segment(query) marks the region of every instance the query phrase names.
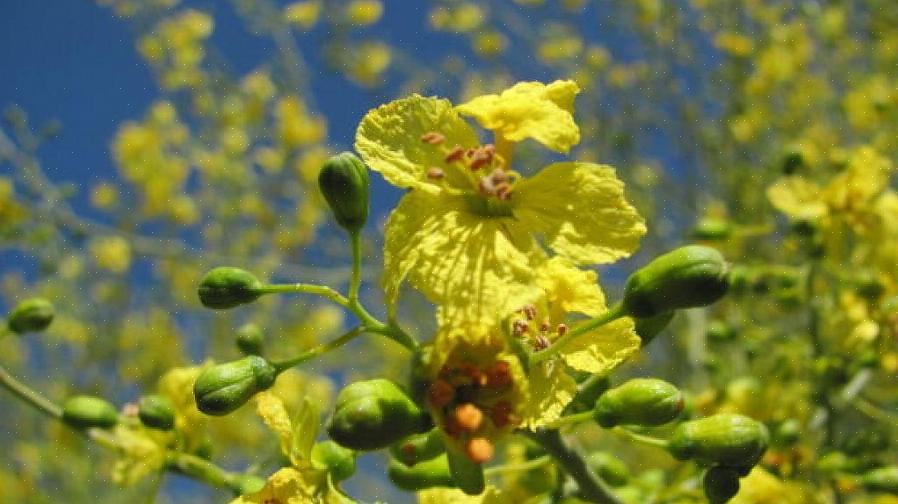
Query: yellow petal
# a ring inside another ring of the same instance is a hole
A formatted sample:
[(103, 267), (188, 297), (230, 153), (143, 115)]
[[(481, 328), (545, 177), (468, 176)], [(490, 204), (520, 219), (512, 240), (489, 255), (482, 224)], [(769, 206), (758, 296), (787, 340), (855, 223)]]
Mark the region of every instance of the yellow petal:
[(458, 489), (440, 488), (433, 488), (418, 492), (417, 496), (419, 504), (501, 504), (506, 502), (503, 498), (501, 491), (494, 487), (488, 486), (482, 495), (470, 496)]
[(565, 363), (574, 369), (595, 374), (604, 374), (615, 368), (639, 349), (641, 341), (635, 332), (635, 326), (632, 318), (626, 317), (589, 332), (565, 345), (561, 350), (560, 354)]
[(517, 143), (530, 137), (554, 151), (565, 153), (580, 141), (580, 132), (572, 116), (574, 99), (580, 90), (575, 82), (558, 80), (548, 85), (538, 82), (525, 82), (519, 83), (497, 95), (483, 95), (455, 108), (461, 113), (473, 117), (485, 128), (494, 131), (498, 137)]
[(518, 203), (514, 213), (520, 221), (527, 224), (534, 232), (543, 233), (550, 247), (560, 254), (579, 264), (600, 264), (609, 263), (628, 256), (638, 248), (640, 239), (646, 232), (644, 221), (634, 207), (627, 202), (624, 195), (624, 184), (616, 176), (613, 168), (589, 163), (566, 162), (549, 165), (532, 178), (524, 180), (515, 186), (514, 197)]
[(142, 427), (119, 424), (115, 429), (114, 433), (118, 447), (117, 452), (118, 457), (112, 469), (112, 477), (114, 482), (119, 485), (128, 486), (135, 484), (145, 477), (162, 469), (165, 463), (166, 455), (165, 445), (152, 438), (152, 433)]
[(604, 294), (598, 284), (598, 276), (595, 271), (587, 270), (581, 270), (568, 260), (559, 256), (555, 256), (538, 268), (536, 274), (536, 283), (546, 292), (546, 299), (551, 307), (550, 321), (562, 322), (564, 314), (576, 312), (595, 317), (605, 311), (606, 305)]
[(795, 175), (782, 177), (767, 188), (767, 196), (772, 205), (792, 219), (803, 220), (815, 220), (826, 215), (827, 209), (820, 187), (813, 182), (803, 177)]
[(528, 377), (529, 385), (529, 400), (525, 410), (524, 425), (531, 429), (535, 429), (560, 418), (566, 405), (572, 401), (577, 391), (576, 382), (565, 372), (564, 367), (558, 362), (550, 361), (542, 363), (531, 369)]
[[(444, 150), (458, 146), (468, 148), (477, 146), (479, 142), (473, 129), (460, 117), (448, 100), (415, 95), (391, 102), (368, 112), (359, 124), (356, 134), (355, 148), (370, 168), (381, 173), (387, 181), (398, 187), (419, 189), (432, 193), (439, 192), (441, 183), (462, 187), (470, 184), (460, 170), (446, 169), (443, 182), (435, 182), (427, 179), (426, 172), (431, 167), (446, 168)], [(433, 145), (422, 141), (421, 136), (433, 132), (441, 133), (446, 138), (441, 145)]]
[(385, 225), (384, 286), (389, 307), (395, 306), (401, 282), (407, 277), (412, 286), (420, 290), (433, 302), (440, 305), (440, 318), (445, 324), (456, 319), (493, 325), (516, 309), (535, 300), (540, 294), (539, 288), (533, 284), (534, 265), (542, 261), (544, 253), (517, 221), (511, 218), (486, 218), (470, 213), (464, 199), (446, 195), (434, 196), (415, 190), (403, 197)]
[(294, 435), (292, 423), (283, 402), (278, 396), (266, 391), (258, 394), (256, 397), (257, 405), (257, 412), (264, 422), (277, 436), (279, 440), (282, 453), (286, 456), (290, 457), (294, 439)]
[(283, 468), (274, 473), (267, 481), (264, 487), (257, 492), (245, 495), (234, 500), (229, 504), (269, 504), (273, 503), (284, 504), (307, 504), (320, 496), (323, 481), (320, 474), (307, 471), (300, 471), (294, 468)]
[(894, 167), (890, 159), (881, 155), (875, 150), (869, 147), (861, 147), (851, 156), (847, 168), (833, 179), (825, 189), (824, 196), (829, 204), (836, 209), (850, 211), (864, 206), (887, 187), (890, 175)]
[(170, 399), (175, 411), (175, 429), (183, 435), (188, 449), (195, 449), (207, 439), (207, 429), (209, 417), (200, 412), (197, 407), (193, 393), (193, 386), (198, 376), (207, 368), (211, 366), (213, 362), (207, 362), (199, 366), (174, 368), (165, 373), (159, 380), (157, 385), (159, 393)]

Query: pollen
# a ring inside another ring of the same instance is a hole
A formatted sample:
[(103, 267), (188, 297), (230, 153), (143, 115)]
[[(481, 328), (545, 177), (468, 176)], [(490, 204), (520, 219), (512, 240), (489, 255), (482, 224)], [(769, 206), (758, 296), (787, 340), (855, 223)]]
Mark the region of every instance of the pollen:
[(441, 168), (435, 167), (429, 167), (426, 173), (427, 178), (433, 180), (440, 180), (444, 178), (444, 172)]
[(446, 154), (445, 159), (444, 157), (445, 162), (450, 163), (458, 161), (462, 159), (465, 153), (465, 151), (462, 147), (457, 145)]
[(465, 445), (465, 452), (469, 459), (476, 463), (481, 464), (490, 460), (494, 454), (494, 448), (491, 442), (485, 438), (479, 437), (468, 440)]
[(463, 430), (470, 433), (476, 432), (481, 427), (484, 417), (483, 413), (476, 405), (469, 403), (465, 403), (457, 407), (454, 412), (455, 419), (459, 427)]
[(523, 307), (521, 310), (527, 319), (528, 320), (534, 320), (537, 314), (537, 310), (534, 305), (530, 304)]
[(509, 401), (500, 401), (491, 408), (490, 413), (490, 419), (497, 428), (502, 428), (511, 424), (516, 424), (520, 422), (520, 418), (513, 413), (513, 407)]
[(443, 134), (433, 131), (435, 132), (428, 132), (421, 136), (421, 141), (432, 145), (436, 145), (440, 144), (445, 141), (445, 137)]
[(435, 407), (440, 408), (450, 403), (454, 399), (455, 391), (451, 384), (443, 380), (438, 379), (429, 387), (428, 397), (431, 404)]
[(514, 336), (519, 337), (526, 333), (529, 329), (529, 325), (526, 320), (516, 319), (512, 324), (512, 332)]
[(488, 368), (486, 372), (487, 380), (486, 386), (493, 388), (504, 388), (512, 383), (512, 377), (510, 365), (505, 361), (497, 361)]
[(569, 328), (566, 324), (561, 323), (557, 326), (556, 330), (559, 337), (563, 337), (567, 333)]

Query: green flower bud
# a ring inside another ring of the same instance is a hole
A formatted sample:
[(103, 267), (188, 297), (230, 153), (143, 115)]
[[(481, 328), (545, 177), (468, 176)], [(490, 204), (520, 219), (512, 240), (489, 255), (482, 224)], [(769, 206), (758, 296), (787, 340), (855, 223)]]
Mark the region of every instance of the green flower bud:
[(723, 465), (731, 468), (753, 466), (759, 461), (767, 447), (769, 435), (764, 425), (750, 418), (736, 414), (719, 414), (713, 416), (683, 423), (676, 428), (669, 442), (668, 449), (673, 456), (681, 460), (694, 459), (700, 464), (709, 465)]
[(199, 410), (206, 414), (217, 416), (225, 415), (237, 409), (244, 404), (255, 394), (271, 387), (274, 383), (277, 373), (276, 369), (264, 359), (258, 356), (249, 356), (229, 363), (217, 365), (204, 371), (197, 379), (194, 385), (194, 396)]
[(648, 318), (639, 318), (635, 319), (635, 330), (641, 341), (641, 346), (645, 346), (651, 342), (657, 335), (667, 327), (674, 316), (674, 311), (663, 312)]
[(433, 429), (426, 433), (412, 435), (391, 446), (390, 451), (392, 456), (406, 465), (412, 466), (422, 461), (432, 459), (445, 452), (445, 448), (440, 429)]
[(326, 440), (315, 444), (312, 449), (311, 456), (311, 460), (313, 465), (322, 470), (326, 470), (331, 476), (334, 482), (342, 481), (353, 475), (356, 469), (356, 455), (354, 451), (343, 447), (332, 441)]
[(417, 406), (399, 386), (385, 378), (352, 383), (343, 389), (337, 396), (334, 413), (327, 427), (328, 435), (342, 446), (356, 450), (365, 451), (382, 449), (411, 434), (424, 432), (432, 427), (427, 413)]
[(150, 395), (141, 398), (138, 404), (138, 417), (145, 426), (156, 429), (163, 430), (171, 430), (175, 424), (175, 413), (174, 408), (170, 400), (166, 397), (158, 395)]
[(704, 490), (710, 504), (724, 504), (735, 496), (740, 491), (739, 474), (735, 471), (726, 467), (712, 467), (704, 474), (703, 483)]
[(692, 232), (692, 237), (698, 240), (713, 241), (725, 240), (732, 234), (732, 227), (730, 223), (725, 220), (705, 217), (698, 221)]
[(31, 332), (39, 332), (45, 330), (50, 324), (54, 317), (54, 307), (50, 302), (42, 298), (32, 298), (19, 303), (8, 316), (7, 324), (10, 331), (17, 334), (21, 334)]
[(454, 487), (455, 483), (452, 477), (447, 456), (444, 454), (429, 460), (422, 461), (410, 467), (397, 460), (391, 460), (388, 469), (388, 476), (391, 482), (401, 489), (408, 491), (417, 491), (435, 487)]
[(657, 379), (638, 378), (629, 381), (602, 394), (596, 402), (594, 410), (594, 417), (597, 423), (606, 428), (610, 428), (620, 424), (651, 426), (664, 424), (678, 417), (684, 408), (684, 398), (681, 392), (673, 385), (665, 381)]
[(227, 309), (253, 302), (261, 296), (260, 290), (262, 285), (254, 275), (242, 269), (230, 267), (217, 267), (208, 272), (201, 280), (198, 290), (199, 299), (204, 306), (213, 309)]
[(864, 488), (870, 491), (894, 494), (898, 495), (898, 466), (884, 466), (870, 471), (861, 476), (860, 481)]
[(251, 323), (247, 323), (238, 328), (236, 334), (236, 344), (240, 351), (245, 355), (261, 355), (264, 337), (260, 328), (256, 325)]
[(101, 398), (92, 396), (80, 395), (68, 399), (63, 405), (63, 411), (62, 420), (70, 426), (81, 429), (94, 428), (110, 428), (116, 425), (118, 421), (118, 412), (114, 406), (107, 401)]
[(339, 225), (351, 233), (357, 232), (364, 226), (368, 216), (369, 196), (369, 185), (367, 169), (362, 161), (351, 152), (343, 152), (326, 161), (319, 174), (318, 181), (320, 190), (331, 209)]
[(804, 157), (801, 151), (797, 149), (793, 149), (786, 152), (783, 157), (782, 162), (782, 166), (781, 168), (784, 175), (792, 175), (805, 164)]
[(607, 391), (611, 385), (610, 380), (607, 376), (601, 377), (595, 376), (591, 376), (578, 384), (578, 391), (573, 401), (566, 407), (565, 414), (579, 413), (593, 409), (596, 401), (600, 395)]
[(456, 448), (449, 447), (447, 450), (447, 458), (451, 474), (453, 480), (460, 490), (469, 495), (478, 495), (484, 492), (486, 486), (484, 474), (482, 465), (473, 461), (465, 454), (461, 452)]
[(587, 459), (589, 467), (611, 486), (618, 487), (627, 484), (630, 477), (629, 469), (623, 462), (609, 454), (604, 452), (597, 452), (589, 455)]
[(247, 474), (242, 474), (235, 476), (230, 485), (236, 497), (237, 496), (254, 493), (260, 491), (265, 486), (266, 482), (265, 480), (256, 476)]
[(721, 254), (714, 249), (704, 246), (693, 245), (680, 248), (658, 257), (630, 276), (626, 283), (623, 302), (623, 308), (628, 315), (639, 318), (646, 318), (676, 309), (706, 306), (716, 301), (726, 293), (729, 285), (727, 264)]
[(855, 289), (859, 295), (870, 301), (875, 301), (885, 293), (886, 288), (882, 281), (873, 273), (869, 271), (865, 271), (856, 275), (854, 282)]

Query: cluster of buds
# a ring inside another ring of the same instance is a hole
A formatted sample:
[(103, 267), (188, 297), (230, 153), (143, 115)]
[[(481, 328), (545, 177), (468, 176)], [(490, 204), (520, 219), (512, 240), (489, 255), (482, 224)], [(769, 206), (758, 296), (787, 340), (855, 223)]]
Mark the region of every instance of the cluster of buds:
[(537, 308), (533, 305), (526, 305), (516, 312), (522, 317), (512, 320), (511, 330), (513, 335), (518, 338), (525, 339), (534, 350), (543, 350), (549, 347), (552, 341), (567, 334), (569, 328), (566, 324), (562, 323), (553, 326), (548, 318), (544, 317), (537, 326), (535, 322), (539, 314)]
[(465, 455), (472, 461), (479, 464), (490, 460), (494, 453), (494, 447), (487, 434), (490, 429), (490, 424), (496, 429), (501, 429), (519, 424), (522, 419), (515, 413), (513, 404), (506, 396), (514, 383), (510, 364), (503, 360), (497, 360), (485, 366), (478, 366), (470, 362), (463, 362), (453, 365), (445, 365), (441, 368), (437, 377), (429, 386), (427, 398), (429, 405), (440, 413), (444, 421), (442, 427), (446, 435), (457, 440), (464, 449)]

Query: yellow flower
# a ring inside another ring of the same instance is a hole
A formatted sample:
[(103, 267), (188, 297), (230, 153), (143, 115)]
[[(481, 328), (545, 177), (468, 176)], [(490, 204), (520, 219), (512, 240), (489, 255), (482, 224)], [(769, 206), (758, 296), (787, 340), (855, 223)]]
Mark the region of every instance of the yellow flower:
[(579, 264), (607, 264), (634, 252), (645, 229), (642, 218), (623, 196), (623, 185), (611, 167), (579, 162), (553, 163), (528, 180), (512, 169), (509, 156), (503, 156), (494, 145), (480, 145), (474, 129), (459, 117), (460, 109), (477, 114), (478, 119), (496, 132), (503, 142), (533, 137), (555, 149), (565, 151), (578, 133), (570, 115), (576, 85), (523, 83), (500, 95), (477, 98), (457, 109), (447, 100), (416, 95), (387, 104), (369, 112), (358, 126), (356, 148), (367, 164), (395, 186), (411, 189), (391, 215), (385, 229), (385, 289), (389, 306), (394, 310), (400, 285), (405, 279), (439, 305), (441, 320), (468, 320), (490, 325), (540, 295), (533, 283), (535, 269), (548, 255), (541, 244)]
[(433, 488), (418, 492), (417, 496), (419, 504), (500, 504), (506, 502), (503, 498), (502, 492), (495, 487), (489, 486), (481, 495), (471, 496), (457, 489), (441, 488)]
[(213, 363), (207, 361), (204, 365), (171, 369), (160, 378), (157, 385), (158, 392), (166, 397), (172, 402), (175, 412), (175, 430), (183, 436), (186, 450), (192, 451), (201, 445), (206, 439), (206, 433), (209, 417), (203, 414), (197, 409), (193, 392), (193, 386), (198, 376)]
[[(555, 359), (531, 365), (528, 376), (530, 398), (525, 416), (525, 425), (531, 428), (540, 427), (558, 418), (576, 393), (576, 383), (565, 370), (565, 365), (573, 369), (593, 374), (605, 375), (640, 348), (640, 339), (636, 334), (633, 319), (623, 318), (587, 332), (562, 346)], [(531, 350), (537, 352), (549, 347), (559, 338), (578, 327), (567, 319), (571, 313), (595, 317), (607, 311), (604, 295), (598, 285), (596, 272), (579, 270), (564, 258), (554, 257), (537, 270), (536, 284), (546, 293), (538, 303), (524, 307), (510, 322), (509, 332)]]
[(350, 24), (362, 26), (374, 24), (380, 19), (383, 13), (383, 4), (378, 0), (353, 0), (346, 6), (345, 15), (347, 20)]
[(112, 473), (112, 479), (117, 484), (125, 486), (133, 485), (145, 477), (162, 469), (166, 459), (166, 451), (164, 447), (164, 439), (154, 439), (154, 437), (165, 438), (169, 434), (159, 433), (151, 433), (141, 426), (119, 424), (113, 432), (118, 450), (118, 458), (113, 466)]
[(293, 24), (299, 28), (305, 30), (312, 28), (319, 20), (322, 8), (322, 2), (319, 0), (307, 0), (289, 4), (285, 7), (283, 12), (284, 18), (287, 22)]

